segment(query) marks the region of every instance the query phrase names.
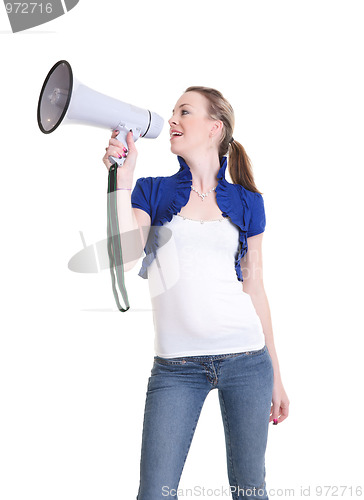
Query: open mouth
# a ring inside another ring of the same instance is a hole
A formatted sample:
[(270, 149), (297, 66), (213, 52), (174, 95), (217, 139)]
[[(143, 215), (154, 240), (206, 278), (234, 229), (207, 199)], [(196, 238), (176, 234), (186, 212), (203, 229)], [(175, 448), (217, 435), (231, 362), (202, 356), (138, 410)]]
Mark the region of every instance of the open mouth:
[(170, 138), (170, 139), (174, 139), (176, 137), (181, 137), (183, 134), (182, 133), (177, 131), (173, 131), (172, 133), (171, 131)]

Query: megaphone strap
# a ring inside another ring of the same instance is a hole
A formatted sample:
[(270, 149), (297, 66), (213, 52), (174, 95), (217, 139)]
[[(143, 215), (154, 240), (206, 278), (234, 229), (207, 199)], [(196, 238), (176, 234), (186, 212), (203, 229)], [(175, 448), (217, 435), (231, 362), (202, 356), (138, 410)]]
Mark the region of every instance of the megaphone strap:
[[(109, 168), (108, 183), (107, 224), (107, 231), (108, 251), (113, 292), (115, 300), (119, 310), (122, 312), (126, 312), (130, 307), (127, 293), (124, 281), (124, 269), (123, 265), (122, 252), (118, 221), (117, 210), (116, 184), (117, 180), (117, 169), (118, 165), (115, 163)], [(116, 282), (118, 286), (126, 307), (125, 309), (121, 306), (117, 291)]]

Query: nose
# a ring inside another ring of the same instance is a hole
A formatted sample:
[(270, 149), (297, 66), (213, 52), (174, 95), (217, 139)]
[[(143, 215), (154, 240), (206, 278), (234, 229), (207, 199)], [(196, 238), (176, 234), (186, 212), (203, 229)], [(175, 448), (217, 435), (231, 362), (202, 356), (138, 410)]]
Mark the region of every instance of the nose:
[(171, 125), (176, 125), (177, 123), (175, 115), (173, 114), (169, 120), (168, 121), (168, 122), (171, 128), (173, 126)]

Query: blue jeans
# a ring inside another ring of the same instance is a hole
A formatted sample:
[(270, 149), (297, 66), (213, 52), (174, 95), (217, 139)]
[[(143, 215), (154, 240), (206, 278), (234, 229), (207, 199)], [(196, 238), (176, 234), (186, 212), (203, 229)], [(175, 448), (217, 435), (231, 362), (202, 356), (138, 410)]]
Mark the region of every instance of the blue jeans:
[(180, 357), (167, 359), (155, 356), (147, 388), (143, 428), (140, 467), (140, 481), (137, 500), (177, 500), (177, 489), (190, 446), (203, 404), (208, 393), (217, 388), (223, 422), (226, 446), (227, 468), (230, 490), (233, 499), (267, 499), (265, 479), (265, 454), (272, 397), (273, 381), (273, 367), (268, 349), (265, 345), (261, 350), (229, 354)]

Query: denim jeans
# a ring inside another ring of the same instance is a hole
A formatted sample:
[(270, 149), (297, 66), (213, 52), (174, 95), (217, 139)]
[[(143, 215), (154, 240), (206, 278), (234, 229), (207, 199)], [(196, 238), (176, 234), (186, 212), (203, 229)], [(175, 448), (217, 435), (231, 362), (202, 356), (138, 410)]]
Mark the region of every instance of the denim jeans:
[(273, 381), (273, 369), (269, 350), (265, 347), (255, 351), (228, 354), (180, 357), (167, 359), (155, 356), (147, 388), (143, 428), (140, 467), (140, 481), (137, 500), (175, 500), (181, 475), (203, 404), (208, 393), (217, 388), (224, 429), (226, 448), (227, 470), (232, 498), (267, 499), (265, 476), (265, 454), (272, 397)]

